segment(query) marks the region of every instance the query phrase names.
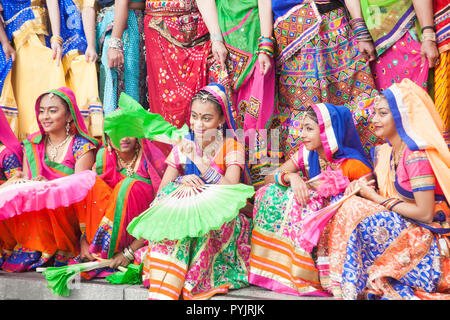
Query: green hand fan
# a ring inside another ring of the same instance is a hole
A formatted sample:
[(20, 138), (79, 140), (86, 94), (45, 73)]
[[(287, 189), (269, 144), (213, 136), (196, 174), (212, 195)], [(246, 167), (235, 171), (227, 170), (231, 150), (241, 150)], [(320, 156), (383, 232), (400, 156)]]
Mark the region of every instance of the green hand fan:
[(109, 283), (114, 284), (142, 284), (142, 280), (141, 273), (142, 275), (143, 264), (141, 263), (140, 265), (130, 264), (125, 269), (124, 271), (118, 271), (110, 275), (106, 276), (106, 279)]
[(134, 137), (142, 139), (148, 139), (170, 144), (175, 144), (176, 141), (188, 134), (189, 130), (186, 124), (179, 129), (168, 122), (159, 114), (146, 111), (137, 101), (125, 93), (121, 93), (118, 103), (119, 108), (105, 116), (103, 127), (105, 132), (111, 139), (115, 146), (120, 146), (120, 139), (127, 137)]
[(128, 232), (137, 239), (142, 238), (152, 241), (173, 240), (178, 240), (188, 237), (198, 237), (207, 233), (211, 230), (217, 230), (225, 223), (230, 221), (238, 215), (240, 209), (246, 205), (248, 198), (252, 197), (255, 191), (253, 186), (243, 184), (225, 185), (206, 185), (199, 187), (190, 187), (171, 183), (161, 191), (170, 190), (168, 194), (156, 199), (149, 208), (131, 221), (127, 228)]
[(70, 284), (73, 279), (78, 275), (83, 272), (105, 267), (111, 263), (108, 259), (103, 261), (98, 261), (76, 264), (60, 267), (37, 268), (37, 272), (42, 272), (48, 282), (47, 287), (51, 289), (53, 293), (62, 296), (70, 296)]

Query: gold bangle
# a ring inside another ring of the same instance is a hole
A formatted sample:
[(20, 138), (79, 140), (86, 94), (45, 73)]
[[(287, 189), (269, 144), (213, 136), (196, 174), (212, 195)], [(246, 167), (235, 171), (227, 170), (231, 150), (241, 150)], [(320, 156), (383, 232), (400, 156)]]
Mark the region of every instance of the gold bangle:
[(431, 41), (436, 42), (436, 34), (434, 33), (424, 33), (423, 32), (421, 41)]
[(57, 35), (53, 35), (50, 40), (51, 44), (52, 42), (56, 42), (62, 46), (63, 42), (63, 38), (61, 36)]

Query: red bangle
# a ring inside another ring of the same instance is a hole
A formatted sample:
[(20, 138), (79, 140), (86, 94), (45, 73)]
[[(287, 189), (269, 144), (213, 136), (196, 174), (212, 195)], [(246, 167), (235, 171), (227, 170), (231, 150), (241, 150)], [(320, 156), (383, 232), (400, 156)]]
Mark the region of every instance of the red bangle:
[(283, 184), (285, 186), (289, 186), (288, 182), (287, 184), (286, 182), (284, 178), (284, 177), (288, 172), (283, 171), (280, 176), (280, 180), (281, 184)]

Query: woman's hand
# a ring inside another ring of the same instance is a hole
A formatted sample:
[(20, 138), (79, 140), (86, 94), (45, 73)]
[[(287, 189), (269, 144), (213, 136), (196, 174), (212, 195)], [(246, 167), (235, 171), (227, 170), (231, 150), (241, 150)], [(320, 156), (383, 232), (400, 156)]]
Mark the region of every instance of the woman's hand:
[(31, 180), (35, 181), (39, 181), (43, 182), (48, 181), (48, 179), (41, 175), (39, 175)]
[(309, 190), (306, 184), (303, 180), (298, 174), (294, 173), (288, 173), (285, 177), (288, 182), (289, 182), (294, 194), (294, 195), (299, 203), (303, 206), (308, 204), (309, 200)]
[(358, 49), (362, 54), (365, 60), (366, 59), (368, 61), (374, 61), (376, 57), (375, 53), (375, 49), (374, 45), (372, 41), (358, 41)]
[(6, 43), (2, 43), (2, 47), (5, 54), (6, 60), (8, 62), (11, 57), (13, 62), (14, 62), (16, 57), (16, 52), (12, 46), (11, 46), (9, 42), (4, 42)]
[(98, 56), (96, 51), (95, 48), (96, 47), (90, 46), (88, 44), (88, 46), (85, 52), (86, 61), (89, 63), (97, 62), (96, 61)]
[(439, 63), (439, 53), (435, 41), (426, 40), (422, 41), (421, 48), (421, 68), (424, 64), (426, 59), (428, 62), (429, 68), (433, 68), (437, 66)]
[(107, 56), (108, 66), (110, 68), (116, 68), (122, 66), (124, 63), (124, 55), (122, 50), (120, 50), (113, 48), (108, 48)]
[(205, 183), (200, 177), (194, 174), (190, 174), (192, 175), (186, 175), (182, 177), (179, 181), (179, 183), (184, 185), (186, 186), (195, 187), (199, 187), (204, 185)]
[(58, 67), (59, 65), (61, 60), (62, 54), (62, 50), (61, 46), (57, 41), (53, 41), (52, 43), (51, 41), (52, 56), (53, 60), (56, 60), (57, 64)]
[(344, 196), (347, 196), (352, 193), (356, 190), (359, 189), (359, 184), (358, 186), (359, 180), (354, 180), (350, 182), (350, 183), (347, 187), (344, 192)]
[(217, 41), (212, 41), (212, 53), (214, 58), (220, 65), (222, 70), (227, 70), (226, 67), (226, 59), (228, 55), (228, 51), (226, 47), (223, 42), (224, 41), (220, 41), (216, 40)]
[(122, 252), (118, 252), (120, 253), (116, 253), (111, 259), (111, 261), (109, 265), (110, 268), (116, 269), (120, 266), (125, 267), (130, 263), (127, 258), (126, 258)]
[(80, 241), (80, 257), (82, 261), (92, 261), (96, 260), (96, 257), (93, 256), (91, 252), (89, 252), (89, 244), (85, 237), (83, 235)]
[(357, 180), (357, 185), (356, 187), (360, 189), (359, 194), (362, 197), (376, 202), (375, 199), (379, 196), (375, 189), (375, 180), (371, 180), (367, 182), (363, 180)]
[(262, 74), (265, 76), (269, 71), (272, 66), (270, 57), (266, 54), (264, 53), (260, 53), (258, 56), (258, 61), (261, 73)]

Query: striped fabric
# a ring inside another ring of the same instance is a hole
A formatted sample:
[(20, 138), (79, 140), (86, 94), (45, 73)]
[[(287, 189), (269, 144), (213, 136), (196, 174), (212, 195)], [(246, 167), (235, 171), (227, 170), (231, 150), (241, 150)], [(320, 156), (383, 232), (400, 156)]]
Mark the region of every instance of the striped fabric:
[(440, 54), (440, 63), (435, 69), (435, 89), (434, 96), (436, 109), (440, 115), (444, 123), (444, 130), (443, 134), (447, 144), (450, 144), (450, 112), (449, 108), (450, 102), (450, 55), (449, 50)]
[(298, 295), (311, 295), (321, 290), (318, 270), (311, 255), (303, 251), (295, 250), (294, 246), (285, 240), (278, 239), (267, 233), (259, 232), (254, 229), (252, 235), (252, 250), (250, 263), (251, 271), (249, 281), (254, 284), (274, 290), (278, 288), (277, 292)]

